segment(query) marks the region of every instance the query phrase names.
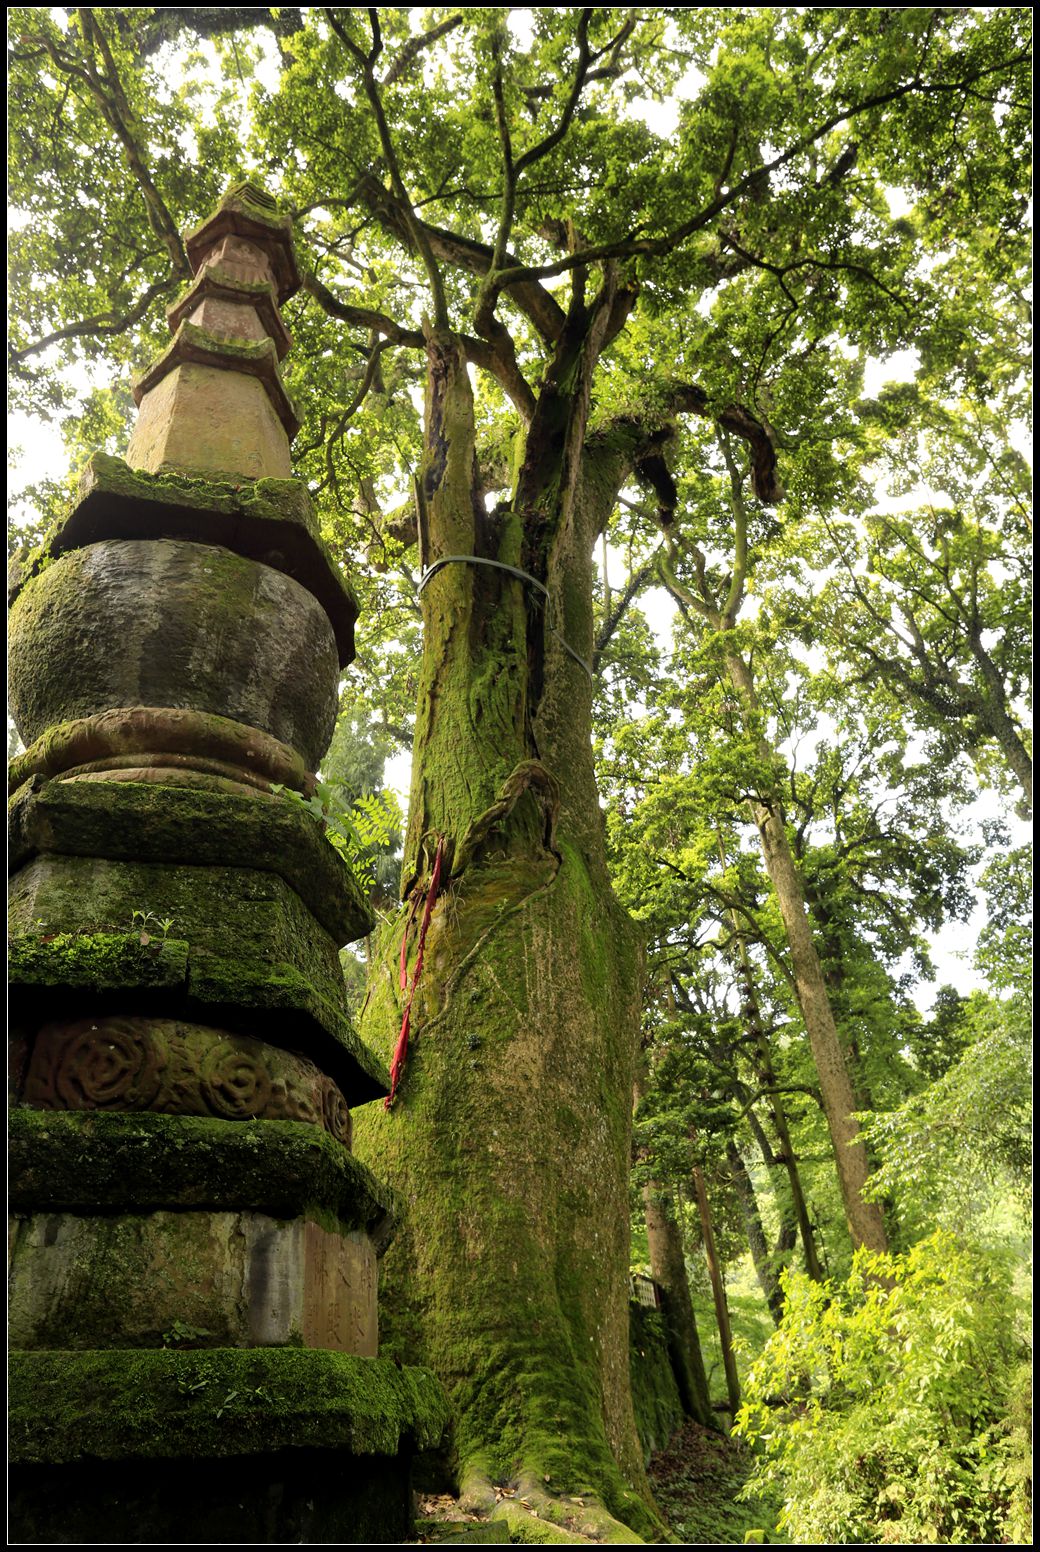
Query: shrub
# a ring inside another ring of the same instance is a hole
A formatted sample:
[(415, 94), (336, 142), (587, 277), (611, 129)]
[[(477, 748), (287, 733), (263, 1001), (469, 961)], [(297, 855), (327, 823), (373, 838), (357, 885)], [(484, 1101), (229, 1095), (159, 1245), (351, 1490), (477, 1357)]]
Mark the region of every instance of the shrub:
[(846, 1543), (957, 1544), (1028, 1540), (1029, 1500), (1028, 1382), (1015, 1341), (1015, 1306), (1008, 1258), (957, 1243), (951, 1234), (939, 1231), (899, 1256), (857, 1251), (847, 1284), (816, 1285), (800, 1274), (785, 1274), (787, 1299), (783, 1323), (748, 1376), (735, 1430), (755, 1446), (760, 1457), (749, 1490), (775, 1489), (785, 1500), (779, 1524), (795, 1542)]

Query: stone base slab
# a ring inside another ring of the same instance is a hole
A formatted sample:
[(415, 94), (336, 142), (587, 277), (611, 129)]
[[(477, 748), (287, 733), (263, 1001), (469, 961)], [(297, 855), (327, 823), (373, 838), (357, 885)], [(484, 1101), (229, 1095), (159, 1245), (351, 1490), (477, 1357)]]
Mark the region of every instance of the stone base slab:
[(345, 1354), (291, 1349), (14, 1353), (10, 1373), (11, 1432), (9, 1481), (12, 1541), (47, 1544), (202, 1543), (392, 1543), (406, 1540), (412, 1529), (410, 1467), (414, 1453), (439, 1447), (448, 1423), (447, 1401), (437, 1381), (427, 1371)]

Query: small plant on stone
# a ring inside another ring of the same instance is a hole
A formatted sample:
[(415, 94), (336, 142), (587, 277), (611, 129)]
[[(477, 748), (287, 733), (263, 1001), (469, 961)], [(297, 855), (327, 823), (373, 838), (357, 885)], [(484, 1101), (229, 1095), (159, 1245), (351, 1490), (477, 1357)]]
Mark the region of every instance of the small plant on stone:
[(193, 1345), (197, 1344), (199, 1339), (211, 1336), (212, 1332), (207, 1328), (196, 1327), (186, 1322), (179, 1320), (174, 1320), (168, 1330), (163, 1333), (162, 1338), (164, 1348)]
[(146, 944), (151, 941), (153, 936), (160, 936), (164, 942), (169, 932), (174, 925), (174, 917), (159, 918), (154, 912), (134, 910), (131, 917), (131, 931), (139, 933), (141, 943)]
[(229, 1391), (223, 1401), (216, 1410), (215, 1415), (219, 1419), (234, 1400), (246, 1401), (252, 1397), (273, 1405), (274, 1399), (266, 1388), (261, 1386), (242, 1391), (236, 1390)]
[(367, 890), (374, 882), (372, 850), (388, 844), (400, 828), (401, 820), (400, 808), (393, 793), (364, 794), (347, 806), (341, 795), (345, 790), (340, 784), (317, 781), (312, 796), (307, 797), (281, 784), (271, 784), (272, 792), (295, 807), (304, 809), (323, 824), (326, 838), (348, 865), (360, 886)]

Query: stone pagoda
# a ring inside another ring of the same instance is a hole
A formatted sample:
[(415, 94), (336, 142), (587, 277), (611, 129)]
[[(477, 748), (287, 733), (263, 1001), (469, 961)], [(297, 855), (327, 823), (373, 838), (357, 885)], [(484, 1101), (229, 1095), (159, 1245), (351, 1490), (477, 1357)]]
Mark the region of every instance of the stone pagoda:
[(10, 771), (12, 1531), (17, 1542), (395, 1542), (410, 1526), (409, 1464), (414, 1451), (438, 1445), (447, 1421), (443, 1394), (430, 1374), (377, 1358), (376, 1265), (391, 1231), (388, 1194), (351, 1153), (351, 1108), (386, 1095), (386, 1075), (350, 1025), (338, 950), (373, 927), (369, 904), (304, 802), (334, 729), (341, 669), (352, 660), (356, 601), (324, 548), (305, 487), (291, 478), (289, 446), (298, 424), (278, 367), (291, 343), (279, 308), (300, 286), (288, 220), (259, 188), (243, 183), (185, 240), (194, 280), (168, 312), (173, 343), (134, 386), (140, 416), (125, 461), (95, 456), (69, 513), (15, 569), (9, 590), (11, 714), (27, 747)]

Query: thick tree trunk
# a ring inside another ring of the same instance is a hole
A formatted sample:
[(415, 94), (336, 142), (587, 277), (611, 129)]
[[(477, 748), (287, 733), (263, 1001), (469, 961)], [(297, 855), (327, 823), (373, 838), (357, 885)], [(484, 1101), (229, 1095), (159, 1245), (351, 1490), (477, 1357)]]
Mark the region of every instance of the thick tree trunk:
[(699, 1166), (694, 1166), (692, 1174), (706, 1256), (712, 1288), (727, 1387), (728, 1405), (731, 1416), (735, 1416), (740, 1404), (740, 1387), (732, 1341), (732, 1335), (724, 1282), (716, 1248), (708, 1198), (703, 1173)]
[[(870, 1173), (866, 1151), (854, 1113), (856, 1105), (810, 927), (800, 876), (788, 840), (781, 810), (757, 801), (752, 806), (760, 836), (765, 865), (776, 894), (787, 937), (798, 998), (820, 1084), (821, 1097), (833, 1145), (839, 1182), (849, 1230), (854, 1245), (882, 1252), (888, 1247), (880, 1207), (864, 1198), (863, 1191)], [(734, 686), (748, 707), (757, 705), (749, 667), (738, 654), (727, 655), (727, 667)]]
[(718, 1427), (712, 1407), (688, 1281), (681, 1229), (676, 1219), (674, 1202), (671, 1193), (652, 1183), (644, 1187), (643, 1196), (652, 1276), (662, 1290), (663, 1314), (670, 1355), (684, 1411), (702, 1426), (714, 1428)]
[[(460, 1482), (472, 1501), (494, 1507), (493, 1482), (519, 1481), (527, 1497), (581, 1491), (584, 1520), (596, 1522), (595, 1494), (615, 1519), (643, 1536), (659, 1533), (635, 1428), (628, 1378), (628, 1179), (633, 1068), (639, 1024), (641, 942), (610, 890), (592, 761), (589, 678), (547, 627), (541, 594), (506, 571), (453, 560), (433, 574), (422, 594), (425, 629), (403, 881), (405, 898), (421, 904), (440, 839), (446, 863), (412, 1011), (412, 1043), (400, 1091), (390, 1112), (374, 1106), (356, 1117), (356, 1149), (395, 1186), (400, 1206), (398, 1233), (385, 1259), (384, 1349), (427, 1362), (446, 1383), (454, 1405)], [(484, 557), (539, 573), (550, 593), (553, 627), (585, 658), (592, 636), (592, 547), (614, 475), (567, 466), (568, 435), (546, 444), (540, 491), (529, 438), (525, 493), (510, 509), (486, 513), (474, 469), (473, 406), (463, 355), (450, 335), (430, 337), (426, 460), (419, 498), (423, 565), (448, 555)], [(409, 931), (405, 909), (381, 933), (363, 1023), (364, 1037), (389, 1056), (402, 1020), (399, 956), (407, 933), (408, 975), (413, 974), (419, 908)], [(600, 1510), (602, 1537), (627, 1536)], [(540, 501), (542, 553), (531, 546)]]

